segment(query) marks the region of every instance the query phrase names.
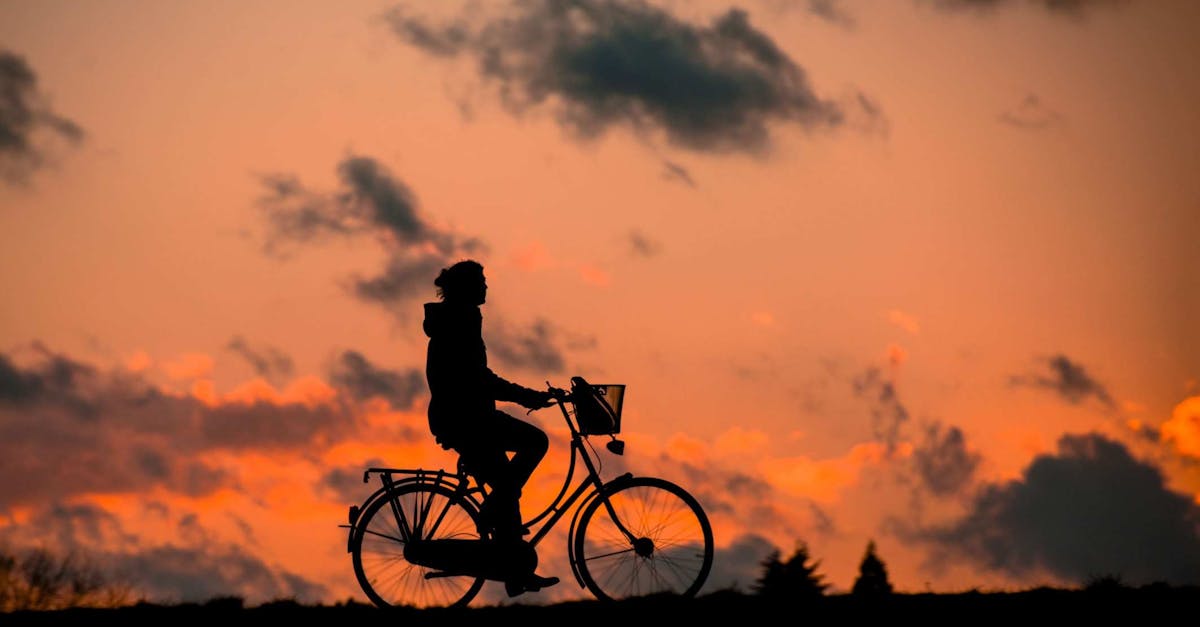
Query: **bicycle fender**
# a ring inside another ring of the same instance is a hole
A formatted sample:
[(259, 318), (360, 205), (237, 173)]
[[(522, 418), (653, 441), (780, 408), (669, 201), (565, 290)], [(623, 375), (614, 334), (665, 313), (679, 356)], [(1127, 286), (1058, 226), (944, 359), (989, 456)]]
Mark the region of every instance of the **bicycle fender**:
[[(415, 483), (432, 484), (439, 485), (451, 490), (456, 490), (460, 487), (457, 481), (449, 480), (456, 475), (439, 476), (435, 475), (410, 475), (394, 481), (389, 485), (384, 485), (378, 488), (359, 505), (351, 507), (350, 520), (347, 544), (347, 553), (352, 550), (354, 536), (357, 530), (357, 517), (376, 501), (386, 496), (389, 490)], [(472, 503), (478, 510), (480, 503), (474, 494), (463, 494), (464, 498)]]

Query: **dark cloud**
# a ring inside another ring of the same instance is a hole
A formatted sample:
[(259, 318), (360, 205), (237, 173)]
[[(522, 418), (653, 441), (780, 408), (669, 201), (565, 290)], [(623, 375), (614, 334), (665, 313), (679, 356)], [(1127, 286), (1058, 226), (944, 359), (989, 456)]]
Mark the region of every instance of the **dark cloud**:
[(45, 401), (50, 401), (70, 407), (83, 414), (91, 411), (89, 404), (78, 392), (85, 380), (94, 376), (94, 368), (50, 351), (40, 344), (35, 344), (33, 348), (41, 363), (27, 369), (21, 369), (7, 355), (0, 353), (0, 407), (6, 404), (16, 406)]
[(0, 362), (6, 393), (0, 404), (0, 507), (92, 492), (129, 492), (160, 488), (191, 495), (206, 494), (223, 487), (234, 487), (229, 473), (198, 460), (196, 454), (215, 449), (304, 450), (319, 442), (332, 442), (357, 434), (362, 422), (352, 407), (337, 400), (322, 404), (300, 403), (273, 404), (265, 402), (205, 404), (191, 397), (167, 394), (138, 377), (116, 372), (105, 372), (44, 350), (33, 364), (23, 365), (0, 353)]
[(702, 594), (720, 590), (734, 590), (749, 594), (753, 592), (753, 586), (762, 573), (762, 562), (779, 548), (765, 538), (755, 534), (745, 534), (737, 538), (725, 548), (718, 547), (714, 555), (713, 566), (702, 590)]
[(1036, 457), (1018, 480), (986, 486), (972, 501), (968, 515), (949, 525), (909, 533), (911, 539), (928, 542), (934, 549), (932, 565), (937, 566), (949, 561), (965, 561), (974, 567), (1018, 577), (1048, 573), (1079, 585), (1097, 577), (1114, 576), (1131, 585), (1161, 582), (1178, 585), (1200, 585), (1200, 510), (1190, 497), (1168, 490), (1160, 469), (1133, 458), (1123, 445), (1096, 434), (1063, 436), (1059, 441), (1057, 453)]
[(667, 160), (663, 160), (663, 177), (667, 180), (674, 180), (679, 181), (690, 187), (695, 188), (697, 187), (696, 183), (686, 168), (674, 162)]
[(386, 263), (381, 273), (372, 277), (353, 277), (351, 291), (362, 300), (382, 305), (390, 309), (407, 298), (420, 294), (430, 292), (433, 288), (433, 281), (441, 270), (454, 262), (450, 258), (437, 255), (418, 255), (414, 257), (397, 255), (393, 255)]
[(272, 242), (279, 240), (310, 241), (333, 235), (374, 234), (398, 246), (411, 245), (428, 245), (445, 255), (455, 250), (454, 237), (431, 226), (419, 214), (414, 195), (404, 183), (393, 176), (378, 162), (368, 157), (350, 156), (338, 164), (337, 172), (341, 187), (335, 193), (320, 193), (309, 190), (291, 175), (269, 175), (262, 178), (268, 193), (259, 201), (272, 228)]
[(806, 7), (811, 13), (828, 21), (846, 26), (852, 26), (854, 22), (853, 18), (842, 8), (840, 0), (807, 0)]
[(1115, 6), (1126, 2), (1126, 0), (932, 0), (933, 5), (940, 9), (951, 11), (962, 10), (970, 10), (982, 12), (990, 12), (997, 9), (1021, 5), (1027, 5), (1046, 10), (1053, 14), (1072, 17), (1081, 17), (1086, 11), (1105, 6)]
[(38, 89), (37, 77), (24, 58), (0, 48), (0, 179), (13, 183), (24, 183), (31, 172), (49, 164), (46, 140), (62, 139), (72, 144), (80, 142), (84, 136), (82, 128), (74, 122), (53, 112)]
[(557, 373), (562, 372), (565, 366), (565, 358), (557, 340), (560, 333), (552, 324), (544, 320), (537, 320), (526, 328), (516, 329), (500, 320), (484, 330), (489, 357), (494, 357), (501, 363), (508, 366), (541, 372)]
[(37, 511), (28, 524), (0, 529), (0, 539), (14, 546), (40, 546), (52, 538), (54, 547), (63, 552), (88, 556), (103, 567), (106, 576), (130, 586), (136, 599), (159, 603), (200, 602), (220, 597), (238, 596), (253, 604), (282, 599), (311, 603), (327, 600), (328, 591), (325, 587), (288, 571), (272, 567), (238, 546), (214, 541), (214, 535), (204, 530), (199, 519), (189, 514), (178, 517), (178, 535), (172, 544), (147, 546), (143, 539), (124, 529), (116, 518), (104, 510), (92, 505), (63, 506), (55, 504)]
[(334, 468), (321, 477), (319, 487), (331, 492), (336, 500), (347, 503), (359, 503), (369, 491), (363, 479), (365, 470), (374, 467), (390, 467), (384, 460), (377, 458), (371, 458), (360, 464)]
[(919, 442), (914, 450), (912, 459), (916, 471), (924, 486), (937, 496), (947, 496), (959, 493), (970, 484), (981, 460), (981, 455), (967, 449), (963, 432), (956, 426), (944, 427), (939, 423), (932, 423), (926, 426), (923, 439)]
[(252, 403), (228, 403), (209, 408), (201, 413), (199, 423), (203, 448), (242, 449), (291, 449), (302, 448), (309, 443), (336, 441), (352, 435), (358, 426), (358, 417), (345, 408), (337, 405), (324, 405), (308, 406), (298, 403), (278, 404), (261, 401)]
[[(753, 26), (745, 10), (731, 9), (705, 26), (685, 22), (663, 9), (638, 0), (535, 0), (512, 3), (509, 13), (476, 26), (466, 17), (447, 25), (433, 25), (400, 6), (385, 15), (395, 34), (406, 42), (439, 57), (472, 56), (482, 77), (497, 84), (502, 101), (516, 113), (553, 102), (558, 122), (581, 139), (594, 138), (616, 127), (626, 127), (643, 136), (647, 130), (659, 130), (675, 146), (698, 151), (760, 153), (769, 147), (772, 124), (789, 123), (807, 129), (839, 127), (846, 121), (843, 106), (816, 95), (805, 72), (767, 35)], [(810, 5), (832, 9), (831, 2), (817, 2)]]
[(110, 554), (104, 559), (118, 573), (129, 573), (124, 577), (145, 597), (161, 602), (197, 602), (232, 596), (242, 597), (252, 604), (281, 599), (290, 599), (311, 603), (326, 600), (328, 592), (324, 586), (296, 574), (271, 568), (266, 563), (235, 545), (183, 547), (167, 545), (132, 553)]
[(444, 254), (449, 254), (455, 250), (454, 237), (431, 226), (418, 215), (415, 197), (408, 187), (389, 173), (383, 166), (373, 159), (365, 157), (349, 157), (338, 165), (338, 175), (343, 184), (343, 190), (336, 198), (341, 209), (349, 214), (359, 216), (368, 224), (382, 231), (399, 245), (430, 244)]
[(837, 533), (837, 524), (828, 513), (810, 499), (791, 499), (774, 488), (764, 478), (713, 465), (696, 465), (662, 457), (657, 468), (641, 467), (633, 470), (639, 474), (651, 476), (683, 476), (682, 482), (701, 504), (709, 516), (735, 520), (762, 533), (775, 536), (794, 533), (797, 515), (803, 520), (803, 527), (818, 535), (831, 536)]
[(768, 18), (772, 19), (796, 12), (807, 13), (832, 24), (849, 28), (854, 26), (855, 22), (852, 16), (844, 9), (842, 0), (759, 0), (758, 4), (762, 5), (769, 13)]
[(900, 432), (905, 423), (909, 422), (909, 412), (899, 400), (892, 382), (885, 379), (879, 368), (871, 367), (853, 379), (852, 388), (855, 396), (870, 403), (873, 431), (876, 438), (887, 445), (889, 453), (893, 452), (899, 442)]
[(1038, 96), (1034, 94), (1028, 94), (1018, 106), (1003, 112), (998, 116), (999, 122), (1024, 130), (1043, 130), (1061, 124), (1062, 116), (1057, 112), (1043, 104)]
[(657, 255), (661, 250), (661, 244), (640, 231), (630, 231), (628, 236), (630, 248), (635, 255), (642, 257), (651, 257)]
[(261, 179), (267, 193), (257, 202), (265, 214), (269, 232), (264, 246), (269, 254), (285, 255), (289, 245), (321, 242), (330, 238), (368, 236), (376, 238), (388, 255), (383, 271), (376, 276), (354, 277), (348, 289), (359, 298), (393, 309), (404, 299), (432, 290), (432, 282), (438, 270), (462, 256), (485, 250), (483, 242), (475, 238), (463, 238), (434, 225), (421, 215), (413, 192), (377, 161), (369, 157), (351, 156), (339, 163), (336, 171), (341, 185), (335, 192), (317, 192), (307, 188), (291, 175), (269, 175)]
[(350, 350), (343, 352), (332, 370), (331, 378), (334, 383), (348, 392), (354, 399), (365, 400), (375, 397), (385, 398), (395, 409), (410, 409), (414, 406), (416, 398), (427, 391), (427, 386), (423, 372), (417, 369), (409, 369), (403, 372), (399, 372), (376, 367), (359, 352)]
[(258, 375), (276, 382), (291, 376), (294, 368), (293, 361), (289, 355), (273, 347), (268, 346), (258, 347), (252, 347), (239, 335), (231, 339), (226, 348), (244, 358), (253, 368)]
[(1065, 400), (1073, 404), (1079, 404), (1090, 398), (1094, 398), (1106, 407), (1112, 408), (1115, 404), (1106, 387), (1097, 381), (1080, 365), (1072, 361), (1064, 355), (1059, 354), (1042, 359), (1050, 372), (1014, 376), (1010, 378), (1010, 384), (1020, 386), (1027, 386), (1047, 389), (1056, 393)]

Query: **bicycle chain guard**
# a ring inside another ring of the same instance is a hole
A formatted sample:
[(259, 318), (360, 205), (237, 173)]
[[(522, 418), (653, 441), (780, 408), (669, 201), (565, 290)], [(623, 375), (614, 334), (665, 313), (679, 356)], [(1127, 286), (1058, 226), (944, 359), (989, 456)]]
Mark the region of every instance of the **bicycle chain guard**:
[(426, 575), (426, 579), (441, 576), (476, 576), (491, 580), (504, 581), (514, 576), (532, 572), (536, 569), (538, 558), (536, 551), (532, 545), (524, 541), (508, 541), (453, 539), (412, 541), (405, 544), (404, 555), (406, 561), (438, 571)]

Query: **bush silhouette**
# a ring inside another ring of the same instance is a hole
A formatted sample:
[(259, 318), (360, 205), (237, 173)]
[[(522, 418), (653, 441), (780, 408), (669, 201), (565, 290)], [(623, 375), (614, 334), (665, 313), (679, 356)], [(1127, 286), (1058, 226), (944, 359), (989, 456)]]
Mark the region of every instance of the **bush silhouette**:
[(881, 597), (893, 593), (893, 587), (888, 577), (886, 566), (882, 560), (876, 555), (876, 543), (872, 540), (868, 542), (865, 554), (860, 564), (859, 574), (854, 583), (852, 590), (852, 594), (865, 597)]
[(0, 547), (0, 613), (22, 610), (54, 610), (81, 607), (118, 607), (127, 604), (130, 592), (127, 587), (113, 580), (87, 560), (75, 553), (60, 555), (44, 549), (33, 549), (20, 554)]
[(791, 556), (785, 561), (781, 561), (781, 552), (777, 550), (772, 552), (761, 564), (763, 568), (762, 574), (755, 584), (754, 593), (764, 598), (781, 599), (812, 598), (822, 596), (829, 585), (824, 580), (824, 575), (817, 573), (820, 561), (811, 559), (806, 543), (800, 542)]

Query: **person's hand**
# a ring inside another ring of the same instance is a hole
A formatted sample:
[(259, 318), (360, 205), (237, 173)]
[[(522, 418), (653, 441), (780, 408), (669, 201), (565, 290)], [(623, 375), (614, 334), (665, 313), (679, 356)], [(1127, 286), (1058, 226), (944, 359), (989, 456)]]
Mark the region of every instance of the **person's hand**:
[(547, 391), (534, 391), (526, 401), (525, 406), (529, 409), (534, 410), (548, 407), (554, 404), (555, 400), (553, 394)]

